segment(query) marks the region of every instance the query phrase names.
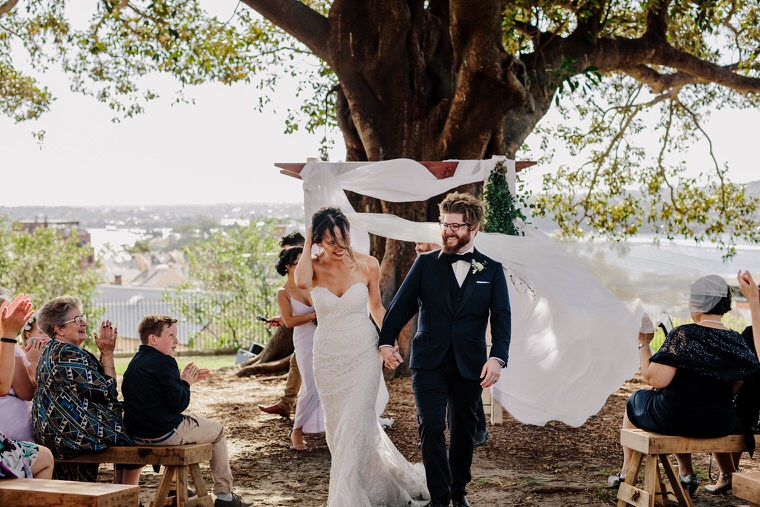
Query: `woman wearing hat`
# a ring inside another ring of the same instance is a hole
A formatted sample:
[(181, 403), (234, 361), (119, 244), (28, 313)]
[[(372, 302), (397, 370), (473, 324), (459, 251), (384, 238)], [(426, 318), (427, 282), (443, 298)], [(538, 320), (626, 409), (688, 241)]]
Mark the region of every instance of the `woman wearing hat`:
[[(641, 364), (641, 374), (646, 383), (654, 388), (636, 391), (629, 397), (623, 419), (623, 429), (638, 428), (662, 434), (701, 438), (722, 437), (734, 431), (737, 421), (733, 400), (736, 383), (759, 371), (760, 364), (739, 333), (726, 327), (721, 319), (731, 308), (731, 291), (726, 281), (718, 275), (709, 275), (695, 280), (690, 289), (689, 310), (693, 323), (678, 326), (669, 333), (657, 353), (653, 354), (649, 346), (655, 331), (648, 318), (642, 319), (642, 327), (638, 335), (638, 352)], [(693, 468), (690, 454), (676, 455), (679, 467), (679, 477), (683, 487), (693, 494), (700, 482)], [(621, 473), (611, 476), (608, 480), (609, 485), (616, 488), (624, 479), (633, 451), (623, 447), (624, 459)]]

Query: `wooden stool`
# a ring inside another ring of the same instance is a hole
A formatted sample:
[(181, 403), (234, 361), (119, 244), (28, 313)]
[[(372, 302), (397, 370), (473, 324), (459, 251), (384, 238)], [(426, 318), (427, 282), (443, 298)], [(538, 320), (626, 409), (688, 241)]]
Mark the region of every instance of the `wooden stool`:
[(0, 504), (4, 507), (46, 507), (54, 505), (61, 507), (135, 507), (139, 502), (139, 486), (41, 479), (7, 479), (0, 481)]
[[(693, 506), (690, 495), (683, 488), (669, 459), (669, 454), (681, 454), (746, 451), (745, 439), (744, 435), (730, 435), (718, 438), (691, 438), (658, 434), (636, 429), (621, 429), (621, 445), (630, 448), (633, 452), (626, 475), (625, 482), (621, 484), (617, 495), (619, 507), (630, 505), (639, 507), (659, 505), (666, 505), (671, 498), (681, 506)], [(635, 487), (642, 464), (646, 467), (643, 488)], [(660, 472), (660, 464), (668, 480), (666, 484)], [(755, 435), (756, 443), (760, 441), (760, 435)]]
[(732, 476), (732, 494), (737, 497), (750, 502), (750, 506), (755, 507), (760, 507), (760, 472), (752, 471), (748, 472), (735, 472)]
[[(211, 443), (197, 443), (177, 446), (112, 446), (102, 451), (80, 455), (58, 462), (81, 463), (146, 464), (163, 465), (164, 469), (158, 489), (151, 503), (151, 507), (161, 507), (165, 506), (188, 507), (200, 506), (213, 507), (213, 500), (206, 486), (199, 464), (211, 460)], [(197, 496), (191, 499), (187, 498), (188, 472), (191, 476)], [(177, 496), (168, 497), (168, 493), (174, 483)]]

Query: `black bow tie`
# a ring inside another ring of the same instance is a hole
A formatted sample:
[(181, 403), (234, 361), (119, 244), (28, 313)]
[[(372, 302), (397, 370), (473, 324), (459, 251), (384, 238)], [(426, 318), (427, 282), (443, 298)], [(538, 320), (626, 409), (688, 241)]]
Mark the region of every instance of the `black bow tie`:
[(447, 258), (449, 262), (453, 264), (458, 261), (464, 261), (468, 263), (471, 263), (473, 259), (473, 253), (471, 252), (461, 254), (444, 254)]

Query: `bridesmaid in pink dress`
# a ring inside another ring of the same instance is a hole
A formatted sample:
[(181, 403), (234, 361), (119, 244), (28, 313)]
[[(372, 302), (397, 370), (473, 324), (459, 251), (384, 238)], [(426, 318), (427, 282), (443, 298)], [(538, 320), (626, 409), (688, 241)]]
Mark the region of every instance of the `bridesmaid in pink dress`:
[(281, 251), (276, 268), (279, 274), (288, 276), (286, 281), (277, 293), (277, 301), (283, 323), (287, 326), (293, 328), (293, 337), (296, 359), (303, 380), (296, 407), (294, 425), (290, 435), (292, 449), (299, 451), (308, 451), (303, 435), (325, 432), (324, 412), (316, 388), (313, 371), (313, 343), (316, 326), (315, 322), (316, 316), (308, 290), (298, 288), (294, 279), (294, 272), (302, 252), (302, 247), (290, 247)]

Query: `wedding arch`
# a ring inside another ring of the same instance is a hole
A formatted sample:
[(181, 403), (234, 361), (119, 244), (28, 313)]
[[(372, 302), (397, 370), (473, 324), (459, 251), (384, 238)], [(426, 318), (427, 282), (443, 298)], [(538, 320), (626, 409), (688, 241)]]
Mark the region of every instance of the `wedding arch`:
[[(635, 341), (638, 323), (632, 312), (581, 263), (560, 244), (533, 228), (524, 226), (524, 236), (479, 232), (474, 243), (477, 249), (503, 264), (509, 284), (512, 313), (512, 337), (507, 371), (491, 389), (493, 397), (516, 419), (526, 424), (543, 425), (553, 419), (578, 427), (601, 409), (608, 397), (633, 376), (638, 366)], [(439, 179), (420, 163), (405, 158), (374, 162), (327, 162), (312, 160), (303, 165), (299, 175), (303, 182), (305, 216), (308, 222), (313, 212), (323, 205), (340, 206), (351, 222), (352, 245), (359, 251), (369, 253), (369, 233), (401, 241), (440, 242), (440, 230), (436, 222), (416, 223), (388, 214), (357, 213), (349, 202), (345, 190), (392, 202), (423, 201), (462, 185), (484, 182), (499, 161), (508, 169), (506, 174), (514, 195), (515, 161), (497, 157), (487, 160), (445, 161), (455, 166), (451, 175)]]

